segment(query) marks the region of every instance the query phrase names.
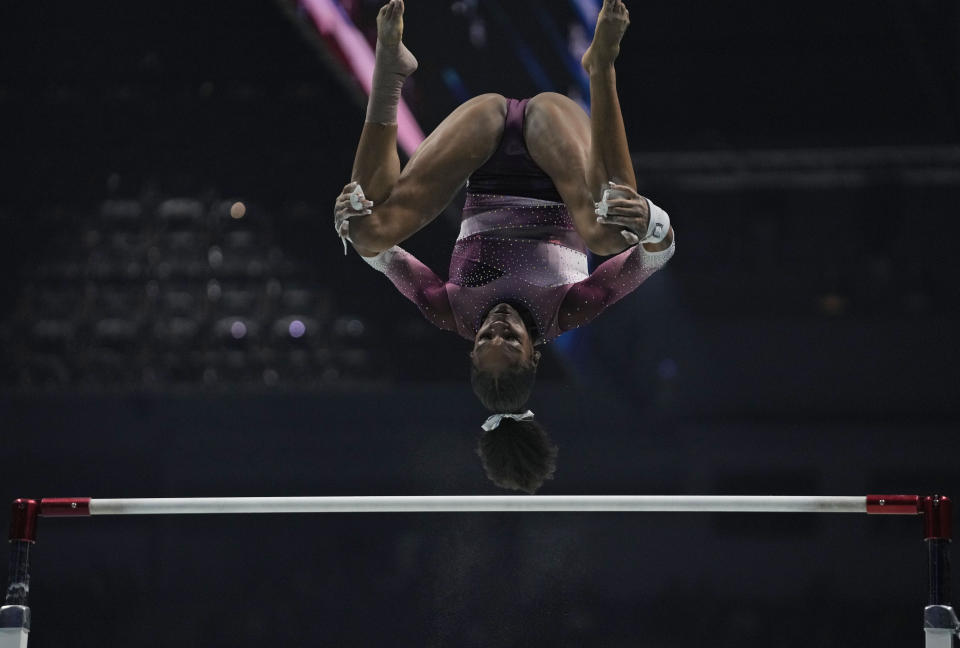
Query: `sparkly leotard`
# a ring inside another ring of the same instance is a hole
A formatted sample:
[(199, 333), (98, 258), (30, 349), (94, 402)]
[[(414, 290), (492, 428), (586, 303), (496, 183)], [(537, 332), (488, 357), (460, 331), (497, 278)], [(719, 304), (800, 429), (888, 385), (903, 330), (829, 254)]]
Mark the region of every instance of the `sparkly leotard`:
[(490, 309), (502, 301), (524, 306), (536, 326), (535, 344), (545, 343), (566, 331), (583, 325), (634, 289), (665, 264), (673, 254), (675, 246), (653, 254), (637, 244), (612, 257), (588, 274), (586, 247), (549, 177), (532, 161), (523, 138), (523, 120), (527, 100), (509, 99), (505, 128), (500, 145), (490, 159), (471, 176), (459, 235), (451, 256), (448, 282), (397, 245), (365, 261), (381, 272), (438, 327), (456, 332), (472, 342)]

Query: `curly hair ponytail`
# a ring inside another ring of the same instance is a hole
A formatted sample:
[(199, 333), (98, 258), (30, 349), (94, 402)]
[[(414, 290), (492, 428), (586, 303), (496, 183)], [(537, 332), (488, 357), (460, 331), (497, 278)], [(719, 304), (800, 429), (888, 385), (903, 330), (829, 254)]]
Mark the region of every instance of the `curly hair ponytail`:
[(556, 459), (558, 450), (542, 425), (533, 420), (518, 421), (510, 419), (503, 419), (497, 428), (484, 432), (480, 438), (477, 451), (488, 478), (501, 488), (524, 491), (529, 494), (534, 494), (546, 479), (552, 479), (556, 468)]

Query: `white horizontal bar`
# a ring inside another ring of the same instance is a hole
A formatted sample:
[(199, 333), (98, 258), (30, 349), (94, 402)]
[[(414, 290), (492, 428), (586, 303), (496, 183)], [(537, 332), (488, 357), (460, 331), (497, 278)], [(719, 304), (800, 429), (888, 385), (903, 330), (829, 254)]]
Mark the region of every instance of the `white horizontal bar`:
[(494, 496), (416, 496), (286, 497), (188, 498), (123, 499), (90, 499), (90, 515), (222, 514), (335, 513), (437, 512), (737, 512), (762, 513), (789, 512), (830, 513), (866, 513), (866, 496), (701, 496), (561, 495), (527, 496), (498, 495)]

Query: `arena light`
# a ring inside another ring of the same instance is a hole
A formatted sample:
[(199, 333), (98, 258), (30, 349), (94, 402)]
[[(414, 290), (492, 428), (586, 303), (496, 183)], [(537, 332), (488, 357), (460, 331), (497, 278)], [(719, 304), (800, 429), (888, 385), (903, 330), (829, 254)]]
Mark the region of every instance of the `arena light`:
[(295, 319), (290, 323), (289, 328), (289, 333), (291, 337), (296, 338), (301, 338), (306, 332), (306, 326), (301, 320)]
[(247, 334), (247, 327), (244, 322), (239, 320), (235, 321), (231, 324), (230, 331), (231, 335), (233, 338), (238, 340), (244, 338)]

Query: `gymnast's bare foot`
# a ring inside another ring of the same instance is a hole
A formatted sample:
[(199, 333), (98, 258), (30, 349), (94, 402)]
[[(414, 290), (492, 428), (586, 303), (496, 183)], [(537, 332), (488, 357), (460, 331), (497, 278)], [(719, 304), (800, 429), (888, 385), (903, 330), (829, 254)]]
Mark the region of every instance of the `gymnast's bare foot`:
[(392, 0), (382, 7), (377, 17), (377, 26), (378, 32), (376, 54), (376, 65), (393, 74), (399, 75), (405, 78), (418, 69), (418, 62), (411, 52), (406, 48), (402, 41), (403, 27), (403, 16), (405, 8), (403, 0)]
[(612, 66), (619, 53), (621, 40), (629, 24), (629, 13), (622, 0), (604, 0), (598, 19), (593, 41), (580, 62), (589, 75)]

